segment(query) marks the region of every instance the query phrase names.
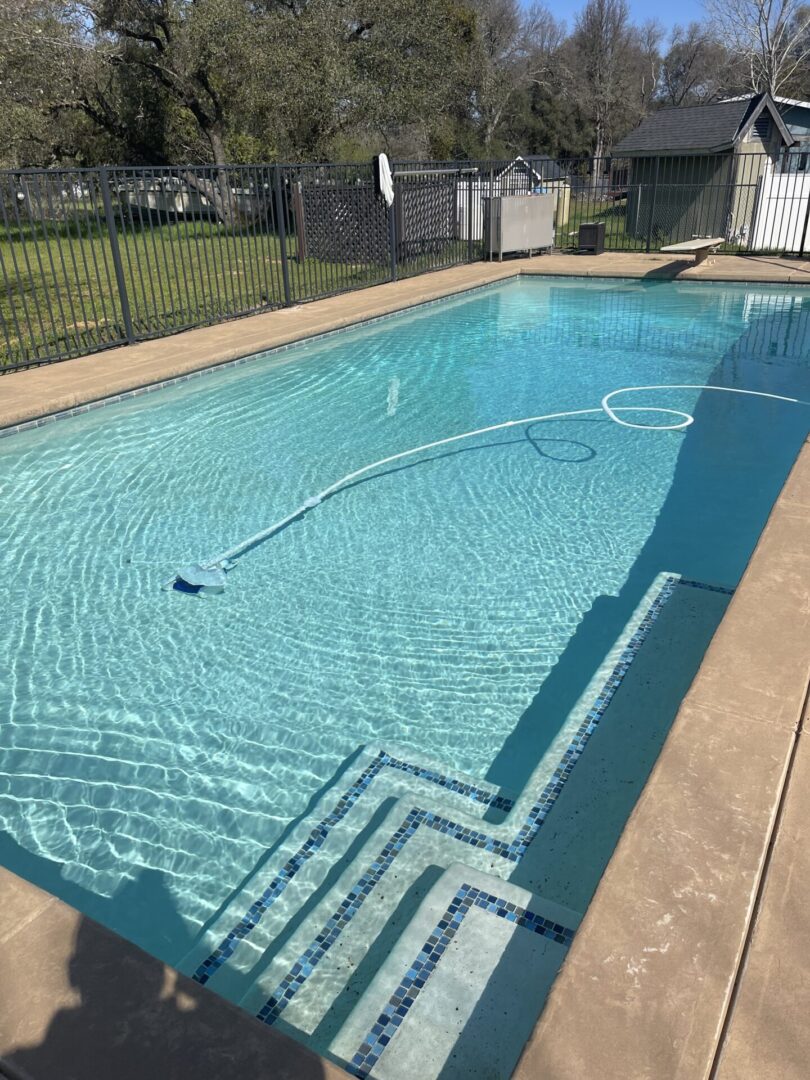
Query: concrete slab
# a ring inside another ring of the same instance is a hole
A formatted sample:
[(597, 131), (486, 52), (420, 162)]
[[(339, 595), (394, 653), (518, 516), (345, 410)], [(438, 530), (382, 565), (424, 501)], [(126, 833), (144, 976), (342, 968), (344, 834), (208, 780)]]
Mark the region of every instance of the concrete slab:
[[(745, 579), (745, 587), (738, 590), (716, 635), (685, 701), (705, 706), (720, 713), (737, 714), (794, 730), (798, 724), (810, 672), (810, 550), (807, 539), (810, 528), (810, 506), (779, 498), (750, 562)], [(805, 491), (810, 485), (810, 444), (805, 444), (788, 481), (789, 492)]]
[(721, 1049), (715, 1080), (804, 1080), (810, 1070), (810, 976), (810, 927), (807, 916), (807, 899), (810, 894), (810, 845), (807, 841), (807, 824), (810, 819), (810, 743), (805, 735), (799, 739), (793, 771), (752, 936), (749, 952), (724, 1044)]
[(22, 879), (0, 867), (0, 942), (0, 947), (38, 916), (50, 904), (55, 902), (55, 898)]
[(280, 1033), (269, 1028), (67, 906), (4, 870), (0, 870), (0, 971), (3, 977), (0, 998), (0, 1074), (27, 1080), (144, 1080), (144, 1076), (164, 1080), (222, 1080), (223, 1076), (275, 1080), (339, 1080), (347, 1075)]
[(790, 509), (803, 508), (810, 508), (810, 466), (807, 461), (810, 457), (810, 442), (803, 448), (782, 489), (779, 499), (780, 506)]
[(792, 742), (792, 733), (737, 716), (716, 714), (699, 706), (684, 706), (592, 902), (542, 1016), (514, 1074), (517, 1080), (570, 1080), (571, 1076), (607, 1080), (657, 1080), (680, 1077), (698, 1080), (708, 1074), (744, 940), (751, 905)]

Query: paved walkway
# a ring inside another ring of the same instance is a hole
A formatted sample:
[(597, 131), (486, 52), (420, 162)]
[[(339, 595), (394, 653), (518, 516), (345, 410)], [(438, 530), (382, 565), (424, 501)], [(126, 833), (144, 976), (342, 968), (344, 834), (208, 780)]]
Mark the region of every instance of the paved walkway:
[(496, 263), (479, 262), (358, 291), (290, 308), (273, 311), (50, 365), (0, 376), (0, 428), (8, 427), (288, 343), (521, 273), (559, 275), (791, 283), (810, 282), (810, 260), (733, 256), (719, 256), (699, 267), (661, 255), (606, 253), (600, 256), (554, 255)]

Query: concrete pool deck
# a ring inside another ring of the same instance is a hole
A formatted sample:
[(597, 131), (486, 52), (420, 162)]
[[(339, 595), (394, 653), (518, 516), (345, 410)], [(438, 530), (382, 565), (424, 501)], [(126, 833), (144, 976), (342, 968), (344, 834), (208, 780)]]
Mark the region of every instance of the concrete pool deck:
[(276, 1032), (48, 894), (0, 868), (0, 1076), (15, 1080), (191, 1080), (265, 1080), (345, 1080), (346, 1074), (285, 1035)]
[[(515, 1075), (522, 1080), (661, 1078), (804, 1078), (810, 1058), (809, 992), (805, 972), (810, 960), (810, 846), (801, 833), (810, 813), (810, 749), (803, 735), (810, 669), (810, 442), (802, 450), (609, 864)], [(154, 1076), (338, 1078), (339, 1070), (7, 871), (0, 870), (0, 1074), (32, 1080)], [(497, 264), (474, 264), (0, 378), (0, 426), (10, 426), (520, 273), (810, 284), (810, 261), (722, 256), (695, 268), (660, 256), (610, 254), (597, 257), (555, 256)]]
[(605, 253), (599, 256), (556, 255), (489, 263), (479, 262), (372, 287), (284, 309), (279, 309), (128, 346), (117, 347), (90, 355), (0, 376), (0, 430), (224, 363), (480, 286), (524, 274), (696, 281), (743, 282), (810, 285), (810, 260), (722, 255), (699, 266), (656, 254)]

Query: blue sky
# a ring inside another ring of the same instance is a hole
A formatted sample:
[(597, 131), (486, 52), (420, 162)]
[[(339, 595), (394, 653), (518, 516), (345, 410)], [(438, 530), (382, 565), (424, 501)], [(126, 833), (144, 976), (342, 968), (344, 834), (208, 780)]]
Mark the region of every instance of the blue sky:
[[(677, 23), (683, 24), (704, 18), (705, 10), (701, 0), (670, 0), (666, 2), (659, 0), (629, 0), (631, 16), (635, 22), (640, 23), (652, 18), (657, 18), (667, 29)], [(564, 20), (572, 27), (575, 15), (584, 5), (585, 0), (545, 0), (546, 4), (555, 16)]]

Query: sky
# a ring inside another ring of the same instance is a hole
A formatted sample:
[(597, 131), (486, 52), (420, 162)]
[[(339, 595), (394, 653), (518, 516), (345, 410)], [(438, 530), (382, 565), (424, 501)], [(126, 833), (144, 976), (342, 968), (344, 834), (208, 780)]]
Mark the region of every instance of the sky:
[[(641, 23), (653, 18), (657, 19), (668, 30), (677, 23), (682, 25), (705, 18), (705, 11), (702, 0), (651, 0), (629, 0), (631, 16), (634, 22)], [(573, 24), (575, 15), (584, 5), (585, 0), (545, 0), (546, 5), (555, 17), (565, 20), (570, 28)], [(523, 0), (527, 5), (529, 0)]]

